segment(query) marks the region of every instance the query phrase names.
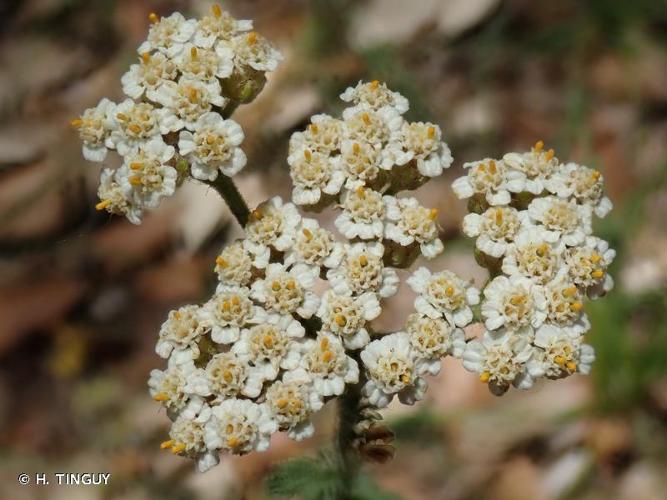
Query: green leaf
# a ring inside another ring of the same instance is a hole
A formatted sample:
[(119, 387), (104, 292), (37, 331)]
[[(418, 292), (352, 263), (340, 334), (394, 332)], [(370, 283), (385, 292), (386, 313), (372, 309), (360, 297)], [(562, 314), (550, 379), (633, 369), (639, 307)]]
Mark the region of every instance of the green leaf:
[(352, 500), (400, 500), (399, 496), (381, 489), (373, 479), (369, 475), (362, 474), (357, 477), (352, 490)]
[(266, 485), (267, 492), (271, 495), (276, 495), (288, 498), (298, 498), (304, 500), (322, 500), (335, 499), (337, 491), (340, 485), (340, 480), (337, 467), (324, 457), (322, 455), (319, 459), (301, 458), (288, 461), (276, 466), (267, 480)]
[(344, 480), (340, 473), (341, 467), (338, 457), (332, 454), (321, 452), (317, 458), (298, 458), (276, 465), (266, 482), (266, 490), (270, 498), (284, 498), (304, 500), (339, 500), (343, 498), (347, 500), (400, 500), (400, 497), (382, 490), (370, 476), (360, 473), (348, 484), (344, 484)]

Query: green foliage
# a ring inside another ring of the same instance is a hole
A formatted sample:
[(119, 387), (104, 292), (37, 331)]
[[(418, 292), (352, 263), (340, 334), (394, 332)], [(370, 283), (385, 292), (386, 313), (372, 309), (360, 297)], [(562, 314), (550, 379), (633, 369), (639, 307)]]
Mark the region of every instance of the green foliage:
[(399, 497), (381, 490), (378, 486), (369, 476), (362, 474), (356, 474), (351, 485), (343, 484), (343, 478), (340, 465), (332, 455), (322, 453), (316, 458), (300, 458), (291, 460), (278, 465), (274, 469), (266, 482), (266, 491), (270, 498), (284, 498), (304, 500), (335, 500), (339, 499), (354, 500), (398, 500)]
[(588, 311), (593, 327), (589, 338), (596, 350), (597, 359), (592, 374), (596, 387), (597, 407), (603, 411), (625, 411), (642, 402), (646, 396), (651, 382), (667, 374), (667, 300), (664, 295), (656, 292), (635, 296), (626, 295), (622, 290), (615, 290), (602, 301), (589, 304)]
[(422, 406), (416, 411), (407, 413), (396, 419), (391, 422), (391, 428), (395, 435), (397, 441), (409, 443), (430, 444), (439, 444), (437, 440), (434, 440), (434, 436), (439, 436), (444, 428), (443, 418), (427, 406)]
[(305, 22), (303, 46), (309, 56), (315, 59), (325, 55), (330, 55), (345, 48), (346, 40), (345, 34), (349, 22), (352, 0), (310, 0), (310, 15)]
[[(597, 358), (592, 374), (596, 387), (597, 407), (603, 411), (627, 411), (644, 400), (652, 382), (667, 375), (667, 298), (664, 290), (656, 290), (637, 295), (629, 294), (618, 285), (602, 300), (589, 303), (586, 310), (593, 326), (589, 339), (596, 351)], [(667, 164), (654, 177), (649, 179), (635, 190), (632, 197), (614, 211), (610, 217), (600, 222), (600, 236), (610, 242), (611, 246), (617, 249), (618, 256), (610, 272), (616, 277), (628, 250), (624, 245), (631, 240), (641, 225), (636, 223), (644, 217), (646, 201), (667, 183)]]
[(339, 486), (338, 475), (338, 468), (323, 457), (319, 459), (303, 458), (291, 460), (276, 466), (267, 480), (266, 485), (268, 493), (289, 498), (300, 498), (304, 500), (333, 499)]

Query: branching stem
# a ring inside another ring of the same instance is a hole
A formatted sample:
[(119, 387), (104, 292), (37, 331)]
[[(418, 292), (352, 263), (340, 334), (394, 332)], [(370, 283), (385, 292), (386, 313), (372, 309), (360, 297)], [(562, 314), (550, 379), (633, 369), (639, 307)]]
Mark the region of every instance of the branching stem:
[(233, 214), (241, 226), (245, 227), (248, 221), (250, 214), (248, 206), (246, 202), (231, 178), (221, 174), (213, 181), (207, 182), (207, 184), (214, 188), (223, 198)]

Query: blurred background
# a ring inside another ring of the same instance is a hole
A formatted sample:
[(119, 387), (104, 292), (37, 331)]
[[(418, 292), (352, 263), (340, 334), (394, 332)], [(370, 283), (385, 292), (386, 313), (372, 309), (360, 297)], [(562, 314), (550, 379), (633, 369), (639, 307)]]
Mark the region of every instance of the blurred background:
[[(613, 499), (654, 500), (667, 498), (667, 98), (667, 4), (664, 0), (535, 2), (530, 0), (226, 0), (222, 5), (237, 17), (255, 19), (256, 28), (282, 50), (286, 58), (257, 100), (234, 114), (246, 132), (245, 150), (250, 160), (238, 183), (252, 205), (276, 193), (289, 198), (290, 183), (286, 161), (287, 139), (317, 112), (339, 113), (338, 93), (361, 79), (382, 79), (412, 101), (408, 119), (438, 122), (455, 156), (454, 168), (418, 191), (424, 205), (438, 207), (446, 251), (430, 267), (447, 267), (483, 285), (486, 273), (473, 262), (471, 242), (462, 237), (458, 228), (465, 209), (448, 187), (464, 162), (528, 148), (541, 138), (563, 160), (577, 161), (602, 170), (616, 210), (595, 229), (619, 251), (612, 270), (617, 286), (607, 298), (586, 306), (594, 327), (589, 337), (599, 356), (590, 377), (576, 376), (496, 398), (457, 362), (448, 359), (440, 376), (431, 379), (427, 400), (413, 408), (394, 406), (386, 414), (397, 435), (397, 457), (386, 466), (368, 466), (369, 498), (538, 500), (545, 499)], [(77, 135), (69, 128), (68, 121), (103, 97), (121, 100), (120, 76), (136, 58), (135, 48), (147, 34), (147, 13), (199, 15), (211, 6), (205, 1), (73, 0), (5, 0), (0, 3), (0, 498), (126, 499), (179, 498), (215, 499), (268, 498), (263, 482), (272, 465), (289, 457), (314, 453), (331, 439), (334, 412), (328, 407), (317, 419), (318, 434), (300, 445), (277, 435), (269, 452), (230, 460), (205, 475), (195, 473), (192, 463), (158, 450), (169, 422), (146, 392), (148, 371), (164, 364), (152, 351), (167, 311), (181, 304), (205, 301), (214, 286), (213, 260), (220, 247), (241, 233), (217, 195), (201, 185), (189, 184), (138, 227), (93, 209), (100, 167), (83, 160)], [(18, 486), (18, 472), (111, 472), (108, 487)], [(383, 328), (398, 328), (413, 304), (405, 283), (382, 318)]]

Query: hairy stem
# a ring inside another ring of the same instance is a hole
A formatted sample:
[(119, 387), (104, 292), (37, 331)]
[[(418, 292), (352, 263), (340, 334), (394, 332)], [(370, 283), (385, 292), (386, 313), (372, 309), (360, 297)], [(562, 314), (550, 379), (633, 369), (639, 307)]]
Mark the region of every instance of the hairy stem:
[(206, 183), (214, 188), (223, 198), (233, 214), (241, 226), (245, 227), (248, 221), (250, 213), (247, 204), (231, 178), (221, 174), (214, 181), (206, 182)]
[(337, 498), (342, 499), (350, 499), (352, 488), (358, 469), (359, 462), (353, 447), (353, 441), (356, 435), (354, 429), (354, 427), (358, 419), (359, 404), (361, 396), (361, 384), (349, 385), (344, 394), (340, 397), (338, 410), (339, 414), (337, 443), (340, 462), (340, 487)]

